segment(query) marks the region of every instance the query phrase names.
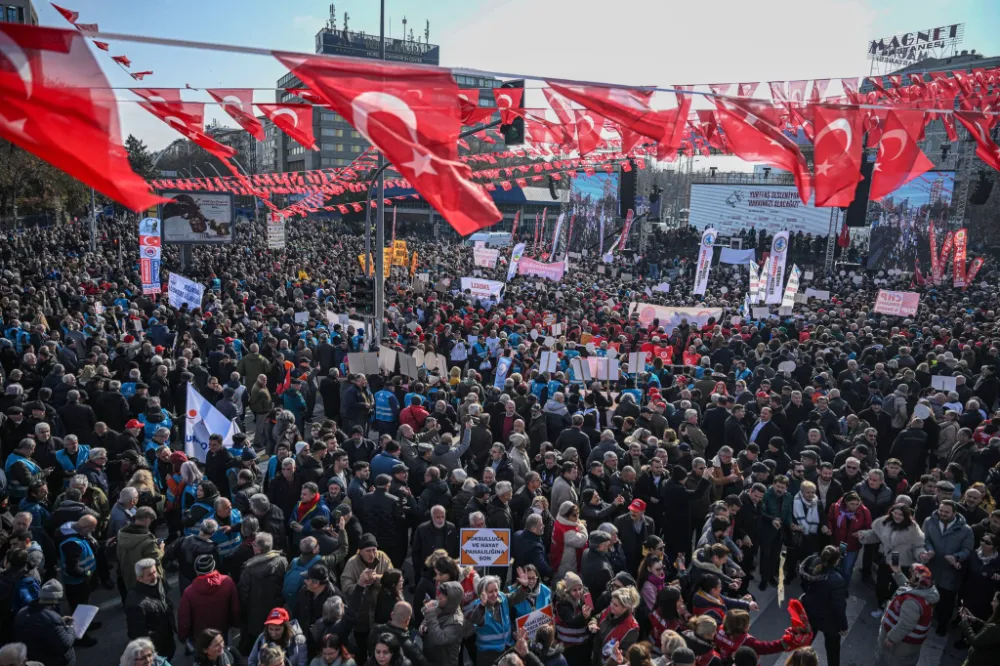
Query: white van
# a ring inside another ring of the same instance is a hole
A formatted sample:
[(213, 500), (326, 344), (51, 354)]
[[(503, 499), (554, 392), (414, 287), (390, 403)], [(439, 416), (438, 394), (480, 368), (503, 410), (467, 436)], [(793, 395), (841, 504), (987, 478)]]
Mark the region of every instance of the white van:
[(479, 232), (475, 232), (465, 239), (464, 244), (467, 246), (473, 246), (478, 242), (485, 242), (485, 246), (491, 248), (496, 248), (507, 247), (511, 245), (511, 234), (508, 232), (494, 232), (483, 231)]

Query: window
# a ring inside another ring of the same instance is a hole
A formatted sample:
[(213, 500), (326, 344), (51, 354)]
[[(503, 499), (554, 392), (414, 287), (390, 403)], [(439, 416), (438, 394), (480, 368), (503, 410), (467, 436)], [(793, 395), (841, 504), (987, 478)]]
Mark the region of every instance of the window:
[(338, 114), (333, 112), (325, 111), (321, 111), (321, 122), (334, 122), (341, 121), (344, 119)]
[(362, 151), (362, 146), (358, 145), (353, 145), (350, 147), (351, 153), (357, 154), (360, 154)]
[(325, 158), (321, 158), (321, 166), (326, 167), (336, 166), (336, 158), (329, 158), (323, 157)]
[(350, 136), (353, 138), (358, 139), (356, 138), (361, 138), (361, 133), (356, 130), (351, 130)]
[(17, 8), (12, 6), (7, 6), (6, 11), (7, 21), (12, 23), (17, 22)]
[(344, 137), (344, 130), (337, 128), (321, 128), (321, 135), (329, 137)]

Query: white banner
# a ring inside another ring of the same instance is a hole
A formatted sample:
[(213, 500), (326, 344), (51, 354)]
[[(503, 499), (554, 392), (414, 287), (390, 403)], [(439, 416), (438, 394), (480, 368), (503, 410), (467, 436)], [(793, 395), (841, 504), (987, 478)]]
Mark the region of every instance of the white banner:
[(209, 449), (208, 439), (210, 435), (217, 434), (223, 436), (223, 445), (227, 448), (231, 448), (233, 441), (233, 435), (238, 431), (234, 422), (229, 420), (194, 389), (193, 385), (189, 382), (187, 386), (187, 410), (185, 422), (185, 454), (190, 458), (204, 463)]
[(793, 307), (796, 301), (796, 295), (798, 291), (801, 275), (801, 271), (797, 266), (793, 264), (784, 293), (781, 304), (782, 307)]
[(205, 286), (189, 279), (177, 273), (170, 273), (168, 285), (168, 299), (170, 306), (178, 309), (183, 305), (187, 303), (189, 310), (201, 307)]
[(561, 213), (558, 217), (553, 238), (553, 243), (551, 252), (550, 256), (553, 258), (556, 256), (561, 230), (565, 215), (565, 213)]
[(522, 242), (517, 244), (512, 251), (510, 262), (506, 279), (509, 281), (511, 279), (517, 274), (519, 263), (525, 251), (526, 244)]
[(727, 248), (721, 248), (720, 263), (739, 265), (753, 263), (755, 254), (755, 249), (745, 249)]
[(830, 300), (830, 290), (818, 290), (811, 288), (807, 288), (805, 291), (805, 295), (808, 299), (809, 297), (815, 298), (819, 300), (828, 301)]
[(269, 249), (284, 249), (286, 240), (285, 231), (285, 217), (277, 212), (273, 212), (268, 216), (267, 229), (267, 240)]
[(474, 247), (474, 265), (491, 269), (495, 267), (499, 257), (499, 250), (482, 247)]
[(640, 324), (647, 326), (657, 319), (668, 335), (685, 319), (694, 327), (704, 327), (712, 317), (718, 322), (722, 316), (722, 308), (671, 307), (639, 302), (633, 302), (630, 306), (630, 314), (638, 312)]
[(782, 289), (787, 258), (789, 241), (789, 231), (782, 231), (774, 236), (771, 247), (771, 252), (769, 257), (770, 267), (766, 275), (765, 304), (780, 304), (782, 299)]
[(765, 289), (768, 275), (770, 271), (771, 261), (769, 256), (762, 265), (758, 274), (757, 299), (754, 303), (755, 304), (763, 303), (765, 295)]
[(747, 220), (752, 220), (756, 230), (765, 229), (769, 234), (782, 230), (826, 236), (829, 225), (829, 210), (825, 208), (816, 208), (812, 197), (808, 204), (802, 204), (797, 188), (791, 185), (759, 185), (695, 184), (690, 187), (689, 212), (689, 224), (699, 230), (711, 225), (724, 235), (734, 235), (747, 226)]
[(750, 272), (749, 287), (749, 295), (750, 303), (753, 304), (757, 303), (759, 299), (760, 289), (760, 270), (755, 261), (751, 261), (749, 265)]
[(481, 298), (498, 299), (500, 292), (504, 286), (504, 282), (482, 279), (471, 277), (461, 277), (461, 288), (464, 293), (468, 289), (474, 297)]
[(709, 228), (703, 232), (701, 240), (699, 254), (697, 262), (693, 289), (692, 293), (697, 295), (704, 294), (707, 287), (714, 251), (714, 245), (717, 235), (715, 229)]

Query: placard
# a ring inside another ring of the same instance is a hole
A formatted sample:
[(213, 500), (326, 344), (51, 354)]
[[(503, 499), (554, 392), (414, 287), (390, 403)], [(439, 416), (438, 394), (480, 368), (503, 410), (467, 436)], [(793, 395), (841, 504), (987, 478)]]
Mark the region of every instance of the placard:
[(558, 366), (559, 360), (557, 352), (543, 351), (540, 356), (539, 372), (545, 372), (554, 373), (558, 371)]
[(399, 353), (397, 356), (399, 363), (401, 373), (412, 379), (418, 379), (418, 365), (413, 356), (403, 353)]
[(632, 352), (628, 354), (628, 365), (630, 372), (634, 374), (645, 371), (647, 352)]
[(361, 373), (367, 375), (375, 375), (379, 373), (379, 358), (377, 353), (371, 352), (366, 352), (362, 353), (349, 353), (348, 358), (349, 370), (353, 373)]
[(814, 277), (814, 272), (810, 270), (806, 270), (803, 275), (803, 279), (806, 280), (812, 280)]
[(752, 315), (754, 319), (766, 319), (770, 314), (769, 308), (766, 306), (753, 306), (752, 309)]
[(874, 312), (888, 315), (909, 316), (916, 314), (919, 306), (919, 294), (915, 292), (911, 292), (879, 290), (874, 308)]
[(539, 628), (554, 622), (552, 605), (550, 604), (525, 615), (516, 618), (516, 622), (518, 631), (525, 631), (529, 640), (534, 640), (536, 634)]
[(584, 359), (580, 357), (576, 357), (570, 360), (570, 367), (573, 373), (573, 376), (576, 381), (584, 381), (588, 382), (592, 381), (593, 377), (588, 359)]
[(177, 273), (170, 273), (168, 284), (168, 299), (170, 306), (179, 309), (186, 304), (190, 310), (201, 307), (205, 286), (189, 279)]
[(378, 354), (379, 362), (379, 369), (389, 374), (393, 373), (395, 369), (397, 353), (395, 350), (384, 346), (380, 346)]
[(952, 376), (932, 375), (931, 380), (931, 387), (946, 392), (957, 391), (957, 378)]
[(286, 245), (285, 220), (284, 216), (277, 212), (273, 212), (268, 216), (267, 227), (267, 241), (269, 249), (284, 249)]
[(460, 534), (460, 564), (477, 567), (500, 566), (508, 566), (510, 562), (510, 529), (490, 529), (462, 528)]
[(823, 301), (830, 301), (830, 290), (818, 290), (810, 288), (806, 288), (805, 292), (805, 296), (808, 298), (812, 297)]
[(479, 298), (493, 299), (498, 298), (501, 291), (506, 284), (503, 282), (472, 277), (461, 277), (461, 288), (464, 293), (467, 290), (471, 292), (472, 296)]
[(294, 323), (299, 324), (304, 324), (308, 323), (309, 315), (308, 311), (294, 312)]

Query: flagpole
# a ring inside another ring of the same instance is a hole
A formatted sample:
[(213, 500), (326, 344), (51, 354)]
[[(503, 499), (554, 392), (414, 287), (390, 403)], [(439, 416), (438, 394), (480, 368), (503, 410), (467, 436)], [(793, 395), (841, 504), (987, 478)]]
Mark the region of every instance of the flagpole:
[[(384, 317), (384, 261), (385, 257), (384, 248), (385, 243), (384, 206), (384, 174), (385, 158), (383, 153), (379, 150), (378, 157), (377, 206), (376, 235), (377, 256), (375, 258), (376, 269), (374, 282), (375, 286), (374, 308), (375, 316), (373, 324), (373, 340), (376, 345), (381, 343), (383, 321)], [(385, 0), (380, 0), (380, 59), (384, 61), (386, 57), (385, 32)]]

